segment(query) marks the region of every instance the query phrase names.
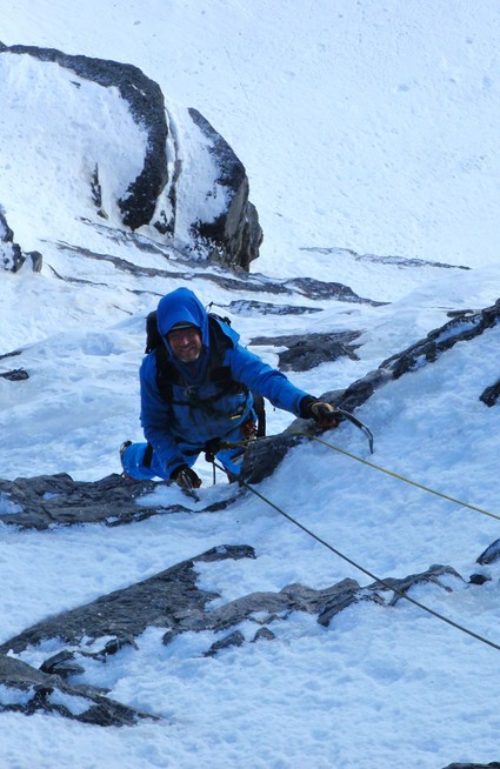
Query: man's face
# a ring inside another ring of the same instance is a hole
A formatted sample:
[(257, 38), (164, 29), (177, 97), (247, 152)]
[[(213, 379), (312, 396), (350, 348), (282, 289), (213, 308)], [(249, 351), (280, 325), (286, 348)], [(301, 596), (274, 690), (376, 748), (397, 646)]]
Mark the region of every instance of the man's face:
[(202, 348), (202, 342), (200, 333), (198, 328), (193, 326), (185, 328), (179, 329), (174, 329), (168, 333), (167, 338), (174, 356), (184, 363), (190, 363), (196, 361), (200, 355)]

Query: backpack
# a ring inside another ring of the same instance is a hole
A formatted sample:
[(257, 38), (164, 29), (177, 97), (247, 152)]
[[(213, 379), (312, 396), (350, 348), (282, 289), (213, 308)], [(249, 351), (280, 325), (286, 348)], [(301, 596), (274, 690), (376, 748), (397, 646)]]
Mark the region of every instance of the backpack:
[[(219, 393), (211, 398), (198, 401), (191, 399), (189, 403), (210, 413), (212, 409), (211, 403), (226, 394), (239, 392), (248, 393), (247, 386), (232, 379), (229, 367), (222, 364), (227, 349), (233, 346), (233, 342), (222, 330), (218, 321), (231, 325), (230, 320), (226, 317), (222, 317), (214, 313), (208, 313), (210, 341), (210, 359), (207, 374), (209, 381), (214, 382), (219, 389)], [(151, 311), (146, 318), (146, 342), (145, 353), (154, 353), (156, 358), (156, 381), (161, 396), (167, 403), (186, 405), (186, 401), (175, 401), (173, 394), (173, 385), (181, 383), (179, 370), (168, 359), (167, 352), (157, 326), (157, 311)], [(266, 419), (264, 398), (257, 394), (253, 393), (253, 408), (257, 417), (257, 437), (264, 437), (266, 433)]]

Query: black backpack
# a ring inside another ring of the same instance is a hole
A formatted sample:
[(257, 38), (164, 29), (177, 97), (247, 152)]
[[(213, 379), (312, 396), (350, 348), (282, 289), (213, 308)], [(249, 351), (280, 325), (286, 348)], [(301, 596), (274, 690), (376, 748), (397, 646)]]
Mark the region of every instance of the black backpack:
[[(208, 380), (216, 384), (220, 392), (211, 399), (196, 400), (191, 397), (189, 401), (175, 401), (173, 395), (173, 384), (182, 384), (179, 371), (168, 359), (167, 352), (157, 326), (157, 311), (151, 311), (146, 318), (146, 353), (155, 353), (157, 374), (156, 379), (160, 394), (166, 402), (181, 405), (193, 405), (209, 412), (213, 411), (212, 403), (224, 395), (230, 393), (248, 393), (248, 388), (243, 384), (232, 379), (229, 367), (222, 364), (227, 349), (233, 346), (233, 342), (221, 329), (218, 320), (230, 325), (230, 319), (208, 312), (210, 343), (210, 360), (207, 375)], [(254, 410), (257, 416), (257, 437), (263, 437), (266, 433), (266, 419), (264, 398), (253, 392)]]

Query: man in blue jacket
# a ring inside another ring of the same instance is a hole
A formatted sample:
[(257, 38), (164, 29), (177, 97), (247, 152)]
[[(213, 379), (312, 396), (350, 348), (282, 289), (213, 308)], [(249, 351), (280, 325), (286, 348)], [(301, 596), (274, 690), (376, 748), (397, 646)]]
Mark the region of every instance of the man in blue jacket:
[(179, 288), (163, 297), (158, 304), (156, 317), (159, 345), (144, 358), (140, 371), (141, 399), (141, 422), (147, 443), (124, 443), (121, 450), (121, 460), (125, 475), (139, 480), (157, 477), (175, 482), (184, 489), (199, 488), (201, 480), (192, 467), (201, 451), (213, 451), (232, 481), (238, 477), (243, 456), (241, 447), (217, 449), (217, 442), (240, 442), (252, 435), (255, 423), (254, 394), (268, 399), (273, 405), (304, 418), (312, 418), (319, 422), (335, 421), (335, 409), (294, 386), (282, 373), (266, 364), (257, 356), (239, 344), (239, 335), (221, 319), (209, 316), (200, 300), (189, 289)]

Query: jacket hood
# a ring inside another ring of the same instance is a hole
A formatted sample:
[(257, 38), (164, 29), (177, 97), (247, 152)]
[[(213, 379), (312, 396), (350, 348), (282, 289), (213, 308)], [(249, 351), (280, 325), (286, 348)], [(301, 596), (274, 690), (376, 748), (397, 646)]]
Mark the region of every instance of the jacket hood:
[[(176, 324), (181, 323), (188, 323), (200, 328), (203, 346), (209, 348), (209, 336), (208, 315), (203, 305), (193, 292), (186, 288), (179, 288), (163, 297), (158, 304), (157, 313), (157, 324), (159, 333), (164, 337), (169, 333)], [(167, 349), (170, 347), (167, 343)]]

